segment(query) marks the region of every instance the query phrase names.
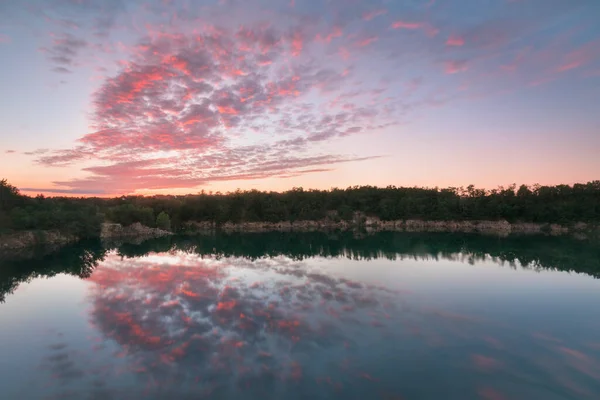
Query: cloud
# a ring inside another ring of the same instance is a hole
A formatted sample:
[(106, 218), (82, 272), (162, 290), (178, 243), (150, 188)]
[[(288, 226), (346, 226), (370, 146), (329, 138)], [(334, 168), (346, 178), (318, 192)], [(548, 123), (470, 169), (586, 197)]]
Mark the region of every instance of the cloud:
[[(121, 33), (127, 30), (126, 26), (131, 25), (131, 20), (125, 21), (122, 17), (128, 16), (128, 9), (139, 9), (145, 7), (140, 0), (87, 0), (83, 1), (67, 0), (48, 0), (44, 2), (32, 2), (26, 6), (28, 16), (21, 21), (20, 25), (30, 25), (34, 21), (45, 28), (49, 27), (52, 31), (46, 33), (46, 44), (39, 49), (45, 53), (49, 62), (55, 65), (54, 71), (64, 73), (66, 69), (71, 69), (76, 66), (85, 66), (91, 63), (95, 63), (108, 53), (115, 53), (115, 49), (123, 45), (120, 41), (124, 36), (117, 42), (109, 40), (109, 36), (117, 28), (122, 29)], [(119, 21), (123, 22), (123, 26), (116, 26)], [(39, 18), (37, 21), (31, 16)]]
[(409, 22), (401, 20), (400, 20), (393, 22), (391, 26), (392, 29), (403, 29), (414, 30), (421, 29), (424, 25), (423, 23), (419, 22)]
[(38, 149), (36, 150), (22, 153), (25, 155), (34, 156), (39, 156), (47, 153), (51, 151), (50, 149)]
[[(546, 82), (594, 63), (596, 51), (594, 46), (566, 51), (563, 43), (546, 52), (542, 43), (519, 48), (521, 34), (526, 42), (543, 26), (563, 12), (543, 10), (535, 23), (525, 23), (519, 12), (530, 17), (535, 7), (529, 3), (499, 5), (497, 15), (479, 14), (470, 21), (452, 20), (451, 9), (439, 4), (405, 4), (393, 7), (381, 0), (364, 7), (348, 7), (346, 1), (332, 0), (323, 5), (269, 6), (264, 1), (231, 1), (191, 8), (178, 1), (131, 2), (90, 0), (78, 5), (67, 0), (52, 0), (61, 12), (46, 11), (50, 22), (71, 32), (54, 35), (45, 51), (55, 71), (65, 73), (83, 64), (82, 58), (100, 51), (105, 60), (119, 60), (115, 65), (93, 65), (103, 74), (92, 97), (89, 128), (71, 148), (39, 154), (36, 161), (45, 166), (79, 166), (88, 176), (59, 182), (69, 189), (93, 189), (104, 179), (112, 190), (121, 192), (205, 184), (218, 181), (286, 177), (333, 168), (341, 162), (358, 162), (364, 158), (350, 154), (336, 154), (337, 141), (349, 135), (365, 135), (408, 122), (410, 115), (424, 108), (441, 106), (457, 98), (493, 93), (488, 82), (503, 81), (502, 91), (509, 87), (523, 87), (533, 70), (544, 70), (539, 78)], [(447, 74), (461, 74), (461, 78), (437, 85), (435, 79), (414, 79), (416, 67), (420, 76), (440, 69)], [(116, 28), (124, 33), (118, 45), (97, 31), (103, 25), (108, 36)], [(121, 24), (126, 16), (132, 16), (133, 29)], [(103, 24), (95, 17), (107, 14)], [(374, 77), (374, 67), (383, 78)], [(591, 71), (581, 70), (582, 77)]]
[(556, 68), (556, 72), (564, 72), (582, 67), (600, 59), (600, 40), (596, 40), (587, 43), (576, 49), (571, 51), (564, 56), (561, 64)]
[(343, 36), (343, 29), (342, 27), (338, 25), (334, 25), (329, 33), (325, 35), (320, 33), (319, 32), (316, 36), (316, 41), (323, 41), (329, 43), (333, 40), (337, 38), (339, 38)]
[[(324, 112), (305, 100), (310, 93), (320, 93), (321, 97), (336, 96), (353, 77), (351, 66), (324, 66), (311, 54), (316, 47), (328, 46), (333, 38), (342, 37), (341, 28), (335, 28), (321, 38), (307, 27), (279, 30), (272, 26), (259, 24), (238, 26), (234, 29), (209, 27), (191, 34), (161, 32), (144, 37), (133, 47), (129, 58), (117, 74), (105, 79), (93, 97), (92, 131), (79, 139), (78, 147), (44, 153), (36, 162), (48, 166), (64, 166), (96, 159), (100, 165), (83, 169), (91, 176), (55, 184), (75, 190), (91, 190), (101, 185), (117, 193), (139, 190), (197, 186), (216, 181), (259, 179), (271, 177), (286, 177), (325, 170), (324, 166), (354, 161), (363, 161), (370, 158), (330, 154), (316, 155), (310, 144), (365, 131), (376, 117), (392, 119), (374, 104), (366, 107), (351, 102), (361, 100), (360, 95)], [(262, 130), (275, 138), (253, 146), (237, 145), (237, 139)], [(176, 152), (177, 156), (166, 159), (155, 155), (161, 152)], [(365, 47), (377, 37), (368, 37), (358, 44)]]
[(462, 41), (463, 45), (467, 42), (471, 48), (495, 50), (502, 46), (506, 45), (519, 36), (519, 34), (523, 35), (527, 33), (527, 26), (519, 21), (513, 20), (498, 19), (485, 22), (477, 25), (449, 38), (447, 44), (450, 45), (450, 39), (454, 39), (454, 41), (459, 43)]
[(215, 182), (262, 179), (272, 177), (287, 177), (323, 171), (325, 169), (315, 167), (370, 160), (378, 157), (351, 157), (324, 155), (285, 156), (281, 153), (293, 146), (281, 145), (272, 149), (253, 147), (230, 150), (224, 153), (217, 153), (194, 157), (162, 159), (153, 159), (138, 161), (125, 161), (104, 166), (88, 167), (83, 170), (93, 173), (90, 177), (65, 181), (54, 182), (55, 185), (66, 188), (66, 192), (75, 191), (87, 193), (101, 186), (106, 193), (121, 194), (131, 193), (140, 189), (152, 190), (174, 188), (188, 188)]
[(32, 188), (25, 187), (18, 189), (23, 192), (38, 193), (66, 194), (77, 195), (101, 195), (108, 194), (102, 189), (68, 189), (46, 188)]
[(61, 166), (65, 166), (69, 165), (75, 161), (80, 161), (95, 156), (93, 151), (82, 146), (80, 146), (73, 149), (54, 151), (49, 154), (47, 150), (38, 153), (32, 152), (24, 153), (28, 155), (42, 155), (38, 159), (37, 157), (36, 162), (43, 165)]
[(72, 71), (64, 67), (55, 67), (51, 70), (54, 72), (66, 74), (72, 73)]
[(103, 38), (107, 37), (111, 32), (117, 22), (119, 17), (127, 13), (127, 4), (137, 6), (141, 4), (139, 0), (134, 0), (127, 2), (123, 0), (87, 0), (83, 1), (75, 0), (48, 0), (44, 5), (32, 4), (29, 9), (32, 13), (43, 16), (45, 20), (50, 22), (61, 28), (84, 30), (88, 30), (95, 36)]
[(583, 78), (590, 75), (600, 59), (600, 50), (599, 41), (586, 41), (578, 44), (572, 36), (562, 35), (557, 37), (543, 45), (534, 46), (530, 45), (507, 52), (499, 68), (503, 75), (496, 76), (495, 79), (508, 77), (521, 85), (536, 86), (549, 84), (570, 75), (578, 76)]
[(48, 60), (53, 64), (58, 65), (52, 70), (61, 73), (66, 73), (70, 72), (67, 68), (75, 65), (75, 60), (78, 56), (81, 50), (85, 48), (88, 44), (85, 40), (78, 38), (72, 34), (68, 33), (65, 33), (57, 36), (52, 41), (50, 47), (43, 47), (41, 50), (46, 53)]
[(465, 39), (459, 36), (451, 36), (447, 39), (446, 44), (448, 46), (463, 46), (465, 43)]
[(365, 38), (361, 39), (356, 42), (356, 45), (360, 47), (364, 47), (368, 46), (373, 43), (379, 39), (377, 36), (372, 36)]
[(444, 71), (448, 74), (454, 74), (466, 71), (468, 70), (468, 64), (466, 60), (452, 60), (448, 61), (444, 61)]
[(374, 19), (379, 16), (385, 15), (388, 11), (385, 9), (377, 9), (369, 11), (363, 13), (362, 15), (362, 19), (366, 21), (370, 21)]
[(391, 24), (389, 28), (396, 30), (400, 29), (407, 30), (420, 30), (424, 31), (427, 35), (432, 37), (438, 34), (439, 30), (427, 22), (422, 22), (399, 20), (397, 20)]
[(296, 31), (292, 34), (291, 43), (292, 54), (295, 58), (296, 57), (300, 55), (303, 49), (304, 45), (304, 40), (303, 36), (301, 32)]
[(6, 149), (5, 154), (13, 154), (17, 152), (14, 150), (7, 150)]

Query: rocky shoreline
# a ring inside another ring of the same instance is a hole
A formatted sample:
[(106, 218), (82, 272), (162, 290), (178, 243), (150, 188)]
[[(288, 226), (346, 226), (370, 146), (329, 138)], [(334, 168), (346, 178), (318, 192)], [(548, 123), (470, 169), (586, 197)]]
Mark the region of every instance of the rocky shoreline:
[[(199, 234), (219, 231), (226, 232), (262, 232), (277, 231), (281, 232), (296, 231), (304, 232), (317, 231), (347, 231), (351, 230), (371, 232), (387, 231), (408, 232), (431, 232), (474, 233), (499, 236), (504, 237), (513, 234), (572, 235), (579, 238), (600, 236), (600, 228), (596, 225), (581, 223), (565, 225), (542, 223), (510, 223), (506, 221), (456, 221), (410, 220), (384, 221), (375, 218), (362, 216), (351, 221), (328, 219), (314, 221), (260, 222), (227, 223), (220, 225), (210, 221), (186, 223), (183, 228), (183, 234)], [(59, 247), (79, 241), (77, 237), (63, 234), (57, 231), (27, 231), (0, 236), (0, 252), (8, 252), (42, 245)], [(172, 235), (172, 232), (145, 226), (137, 222), (126, 227), (113, 223), (102, 223), (100, 238), (104, 241), (131, 241), (140, 242), (148, 239)]]
[[(81, 238), (71, 235), (66, 235), (58, 231), (26, 231), (9, 234), (0, 235), (0, 253), (10, 253), (39, 246), (59, 248), (68, 244), (78, 242)], [(150, 228), (139, 223), (135, 223), (125, 227), (119, 224), (109, 223), (103, 223), (101, 227), (100, 239), (107, 241), (130, 240), (142, 241), (147, 239), (166, 236), (174, 233), (156, 228)]]
[(114, 223), (103, 223), (101, 227), (100, 238), (104, 240), (111, 240), (128, 238), (145, 239), (167, 236), (174, 233), (157, 228), (152, 228), (145, 226), (140, 223), (135, 223), (125, 227), (120, 224)]
[(192, 222), (186, 224), (184, 231), (188, 233), (216, 231), (233, 232), (303, 231), (338, 230), (342, 231), (363, 229), (368, 232), (387, 231), (410, 232), (446, 232), (491, 234), (501, 236), (507, 236), (511, 234), (537, 234), (560, 235), (570, 234), (585, 235), (598, 229), (594, 226), (584, 223), (578, 223), (567, 226), (556, 224), (524, 223), (510, 223), (506, 221), (446, 221), (424, 220), (407, 220), (385, 221), (368, 217), (361, 221), (338, 221), (332, 220), (281, 222), (274, 223), (266, 222), (254, 222), (234, 223), (228, 222), (219, 226), (212, 222)]
[(60, 247), (72, 243), (77, 242), (79, 238), (72, 235), (66, 235), (57, 231), (26, 231), (9, 234), (0, 235), (0, 251), (8, 251), (25, 249), (36, 246), (49, 245)]

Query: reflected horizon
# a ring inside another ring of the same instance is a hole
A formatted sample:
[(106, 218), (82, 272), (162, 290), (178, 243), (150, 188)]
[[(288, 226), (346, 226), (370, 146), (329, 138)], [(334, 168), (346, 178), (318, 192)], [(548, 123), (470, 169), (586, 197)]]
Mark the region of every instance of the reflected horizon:
[(50, 277), (62, 272), (83, 278), (90, 276), (97, 264), (111, 250), (115, 250), (124, 257), (142, 256), (152, 252), (167, 252), (176, 250), (203, 255), (244, 257), (251, 260), (282, 255), (298, 260), (313, 257), (340, 257), (356, 260), (368, 260), (382, 258), (393, 260), (404, 258), (462, 260), (470, 263), (489, 259), (503, 266), (537, 270), (552, 270), (585, 274), (600, 279), (600, 248), (595, 240), (581, 240), (571, 237), (558, 237), (539, 235), (511, 235), (507, 237), (488, 236), (476, 234), (381, 232), (366, 234), (357, 234), (350, 232), (267, 232), (263, 233), (225, 233), (189, 236), (171, 236), (147, 240), (137, 243), (102, 242), (98, 240), (89, 240), (55, 250), (42, 248), (34, 248), (22, 253), (0, 256), (0, 302), (18, 286), (19, 282), (38, 277)]
[[(48, 399), (285, 398), (472, 399), (593, 399), (600, 391), (600, 344), (597, 340), (600, 312), (587, 305), (600, 300), (599, 281), (589, 275), (598, 259), (591, 258), (597, 248), (591, 243), (552, 238), (525, 237), (504, 239), (464, 235), (380, 234), (359, 238), (350, 235), (304, 234), (233, 235), (172, 238), (106, 248), (96, 244), (65, 249), (30, 261), (35, 271), (25, 277), (4, 278), (10, 269), (3, 269), (2, 282), (5, 303), (0, 305), (0, 322), (4, 328), (0, 351), (14, 364), (0, 364), (0, 379), (8, 395)], [(566, 262), (590, 257), (584, 274), (564, 275)], [(28, 377), (13, 376), (16, 371), (28, 371)], [(37, 385), (25, 383), (32, 378)]]

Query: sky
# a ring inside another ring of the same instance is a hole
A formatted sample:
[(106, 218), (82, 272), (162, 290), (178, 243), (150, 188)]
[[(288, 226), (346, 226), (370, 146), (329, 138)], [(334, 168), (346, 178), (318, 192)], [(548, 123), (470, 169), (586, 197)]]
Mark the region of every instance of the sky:
[(27, 194), (102, 196), (129, 194), (176, 194), (254, 189), (281, 191), (297, 187), (324, 189), (357, 185), (451, 187), (473, 185), (490, 189), (506, 184), (568, 184), (600, 180), (600, 0), (221, 0), (0, 0), (0, 175)]

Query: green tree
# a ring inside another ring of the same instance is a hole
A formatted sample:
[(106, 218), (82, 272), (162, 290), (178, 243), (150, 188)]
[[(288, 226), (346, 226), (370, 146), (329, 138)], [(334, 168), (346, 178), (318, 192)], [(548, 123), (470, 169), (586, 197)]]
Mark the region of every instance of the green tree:
[(19, 207), (15, 207), (10, 213), (10, 217), (12, 222), (12, 227), (17, 230), (28, 229), (32, 227), (32, 221), (30, 216), (27, 211)]
[(9, 184), (5, 178), (0, 181), (0, 209), (2, 210), (9, 211), (20, 202), (21, 198), (19, 191), (15, 186)]
[(127, 226), (137, 222), (147, 226), (152, 226), (155, 222), (153, 209), (149, 207), (140, 207), (134, 204), (127, 203), (109, 209), (107, 215), (111, 221), (122, 224), (123, 226)]
[(171, 228), (171, 221), (169, 216), (166, 212), (162, 211), (157, 217), (156, 222), (157, 227), (164, 230), (170, 230)]

